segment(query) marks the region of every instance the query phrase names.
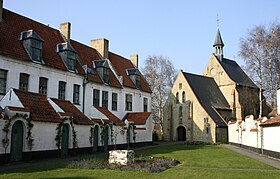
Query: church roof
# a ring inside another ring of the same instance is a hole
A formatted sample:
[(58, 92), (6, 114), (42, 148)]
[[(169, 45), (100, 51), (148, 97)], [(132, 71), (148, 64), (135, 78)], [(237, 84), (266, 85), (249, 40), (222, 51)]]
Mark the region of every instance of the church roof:
[(224, 43), (223, 43), (219, 29), (218, 29), (215, 40), (213, 47), (218, 46), (219, 45), (223, 47), (224, 45)]
[(240, 85), (247, 86), (255, 88), (258, 88), (254, 83), (241, 68), (235, 61), (224, 58), (223, 57), (222, 61), (221, 61), (217, 59), (223, 68), (229, 76), (233, 81)]
[(217, 85), (213, 78), (197, 75), (183, 72), (185, 78), (188, 82), (192, 90), (196, 96), (198, 100), (202, 106), (219, 127), (226, 127), (227, 125), (223, 118), (221, 116), (216, 110), (221, 109), (230, 110), (230, 107), (224, 96)]

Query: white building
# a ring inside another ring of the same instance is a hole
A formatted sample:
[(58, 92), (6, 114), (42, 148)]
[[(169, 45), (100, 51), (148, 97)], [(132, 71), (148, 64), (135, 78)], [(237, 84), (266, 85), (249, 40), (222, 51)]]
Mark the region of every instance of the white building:
[[(62, 149), (63, 143), (56, 147), (57, 133), (64, 131), (63, 125), (68, 122), (68, 138), (66, 148), (74, 152), (86, 152), (111, 148), (115, 145), (126, 146), (127, 142), (134, 143), (148, 143), (152, 141), (151, 116), (151, 91), (146, 81), (138, 69), (138, 54), (131, 55), (130, 60), (109, 51), (109, 41), (105, 39), (92, 40), (90, 47), (71, 39), (71, 23), (64, 23), (60, 25), (60, 31), (20, 15), (3, 8), (3, 1), (1, 1), (0, 14), (0, 100), (1, 111), (0, 124), (0, 137), (3, 145), (0, 145), (0, 164), (6, 158), (6, 162), (10, 160), (15, 161), (25, 159), (27, 157), (11, 158), (13, 141), (12, 134), (14, 128), (22, 129), (22, 143), (17, 150), (24, 156), (36, 156), (40, 154), (47, 156), (56, 156), (57, 152)], [(49, 115), (43, 116), (43, 120), (35, 120), (33, 116), (44, 109), (44, 104), (51, 107), (57, 120), (49, 122)], [(30, 107), (29, 103), (23, 104), (24, 98), (18, 97), (17, 93), (22, 93), (26, 96), (38, 97), (45, 102), (35, 101), (41, 108)], [(32, 147), (28, 149), (28, 144), (31, 140), (25, 140), (29, 130), (32, 134)], [(74, 119), (77, 114), (76, 109), (79, 109), (81, 121), (73, 120), (72, 125), (70, 119)], [(138, 116), (145, 116), (144, 123), (138, 124)], [(31, 119), (32, 126), (31, 132), (27, 124), (29, 120), (25, 119)], [(129, 112), (133, 116), (128, 123), (126, 117)], [(74, 144), (70, 136), (74, 136), (78, 145)], [(10, 129), (4, 133), (3, 128)], [(132, 128), (133, 133), (127, 131)], [(129, 138), (135, 138), (135, 142)], [(133, 136), (127, 137), (128, 134)]]

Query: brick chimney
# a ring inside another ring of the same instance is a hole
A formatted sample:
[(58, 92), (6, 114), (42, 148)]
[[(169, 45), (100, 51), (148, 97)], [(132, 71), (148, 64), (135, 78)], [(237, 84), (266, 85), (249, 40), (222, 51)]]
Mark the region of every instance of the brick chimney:
[(138, 54), (131, 54), (130, 57), (131, 62), (133, 63), (136, 68), (138, 68)]
[(99, 39), (91, 40), (91, 47), (96, 49), (102, 57), (102, 58), (107, 59), (108, 59), (109, 53), (109, 41), (107, 39), (103, 38), (101, 39)]
[(4, 21), (3, 20), (3, 0), (0, 0), (0, 22)]
[(61, 32), (67, 40), (70, 40), (71, 34), (71, 23), (69, 22), (64, 22), (66, 23), (61, 23), (60, 26), (60, 30)]

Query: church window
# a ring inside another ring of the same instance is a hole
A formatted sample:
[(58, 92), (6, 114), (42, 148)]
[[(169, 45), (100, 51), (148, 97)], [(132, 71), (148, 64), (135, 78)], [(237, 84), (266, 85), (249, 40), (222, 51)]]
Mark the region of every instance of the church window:
[(179, 104), (179, 93), (177, 91), (176, 96), (176, 104)]
[(182, 88), (182, 83), (179, 83), (179, 90), (183, 89)]
[(43, 77), (40, 77), (39, 80), (39, 94), (46, 95), (47, 95), (47, 87), (48, 79)]
[(9, 71), (0, 69), (0, 94), (5, 94), (6, 92), (7, 77), (7, 72)]
[(24, 91), (28, 91), (29, 81), (29, 74), (21, 73), (20, 73), (19, 88), (19, 89)]
[(182, 106), (180, 106), (179, 109), (179, 117), (182, 118)]
[(182, 96), (182, 102), (185, 103), (186, 101), (186, 96), (185, 91), (183, 91)]
[(210, 133), (209, 132), (209, 127), (206, 127), (206, 134)]
[(208, 117), (204, 118), (204, 123), (207, 124), (208, 122), (208, 118), (206, 118)]

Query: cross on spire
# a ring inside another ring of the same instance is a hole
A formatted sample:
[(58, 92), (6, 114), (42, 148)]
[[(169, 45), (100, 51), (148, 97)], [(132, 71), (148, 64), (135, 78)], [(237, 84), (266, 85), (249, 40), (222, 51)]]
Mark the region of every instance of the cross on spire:
[(219, 15), (217, 13), (217, 21), (216, 19), (217, 23), (217, 28), (219, 28), (219, 24), (220, 18), (219, 20)]

